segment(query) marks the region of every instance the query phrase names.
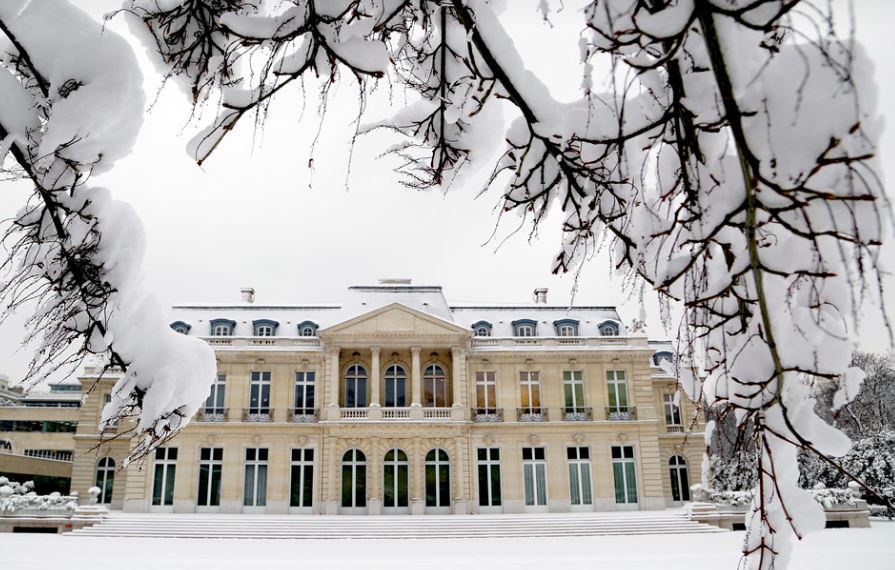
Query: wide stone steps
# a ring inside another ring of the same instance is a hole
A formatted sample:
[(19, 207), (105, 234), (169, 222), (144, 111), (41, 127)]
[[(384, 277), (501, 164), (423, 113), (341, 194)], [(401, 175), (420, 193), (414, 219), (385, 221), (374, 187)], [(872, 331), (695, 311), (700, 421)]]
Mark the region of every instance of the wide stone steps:
[(689, 520), (679, 512), (634, 512), (630, 513), (592, 513), (504, 515), (347, 516), (297, 515), (149, 514), (113, 513), (101, 523), (70, 532), (67, 536), (192, 538), (293, 539), (419, 539), (541, 537), (613, 535), (685, 534), (721, 532), (719, 528)]

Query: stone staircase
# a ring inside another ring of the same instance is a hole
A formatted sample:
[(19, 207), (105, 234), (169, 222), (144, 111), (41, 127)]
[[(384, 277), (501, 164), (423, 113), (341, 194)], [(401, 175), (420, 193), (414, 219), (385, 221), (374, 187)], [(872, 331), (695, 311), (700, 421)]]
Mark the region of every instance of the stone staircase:
[(690, 520), (680, 511), (653, 512), (571, 513), (479, 515), (371, 516), (184, 514), (141, 514), (113, 512), (103, 522), (67, 533), (71, 537), (151, 537), (176, 538), (296, 539), (426, 539), (542, 537), (620, 535), (685, 534), (723, 532), (716, 527)]

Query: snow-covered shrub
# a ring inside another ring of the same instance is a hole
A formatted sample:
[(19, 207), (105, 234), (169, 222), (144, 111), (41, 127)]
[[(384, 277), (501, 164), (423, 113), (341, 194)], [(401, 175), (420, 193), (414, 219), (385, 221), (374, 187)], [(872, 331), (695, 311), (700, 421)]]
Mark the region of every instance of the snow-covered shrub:
[(48, 495), (37, 495), (33, 490), (34, 484), (31, 480), (24, 483), (12, 482), (4, 477), (0, 477), (0, 515), (13, 515), (24, 510), (70, 513), (78, 507), (77, 496), (73, 495), (63, 495), (57, 492), (53, 492)]

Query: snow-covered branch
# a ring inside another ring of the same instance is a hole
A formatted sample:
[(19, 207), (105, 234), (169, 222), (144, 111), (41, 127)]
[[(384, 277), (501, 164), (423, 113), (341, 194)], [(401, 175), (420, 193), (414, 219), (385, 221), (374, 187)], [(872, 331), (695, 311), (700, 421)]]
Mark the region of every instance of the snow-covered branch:
[(5, 277), (0, 291), (6, 303), (4, 317), (19, 309), (34, 311), (28, 322), (28, 336), (37, 345), (26, 382), (35, 383), (56, 372), (72, 374), (88, 355), (101, 355), (109, 365), (125, 372), (103, 413), (103, 424), (134, 418), (138, 436), (130, 457), (137, 458), (184, 426), (201, 403), (216, 369), (211, 351), (196, 340), (178, 336), (163, 322), (163, 312), (143, 286), (141, 264), (145, 246), (139, 219), (129, 206), (112, 198), (108, 190), (88, 185), (90, 175), (108, 170), (116, 160), (129, 153), (143, 119), (142, 76), (128, 44), (64, 1), (5, 2), (0, 9), (0, 41), (6, 54), (0, 67), (0, 136), (4, 171), (17, 169), (32, 182), (35, 192), (9, 225), (3, 238), (10, 255), (1, 266)]

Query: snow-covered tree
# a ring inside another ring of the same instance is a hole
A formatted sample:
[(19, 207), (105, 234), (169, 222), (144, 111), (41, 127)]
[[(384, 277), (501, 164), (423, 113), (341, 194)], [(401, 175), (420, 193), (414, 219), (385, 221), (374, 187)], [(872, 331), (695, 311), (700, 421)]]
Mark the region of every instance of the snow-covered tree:
[[(509, 102), (519, 116), (504, 132), (506, 147), (486, 185), (502, 190), (505, 211), (516, 210), (536, 227), (552, 206), (562, 208), (564, 244), (553, 263), (553, 272), (574, 271), (598, 246), (609, 246), (617, 270), (657, 291), (668, 305), (683, 310), (678, 343), (680, 380), (689, 395), (749, 426), (759, 475), (744, 551), (753, 569), (785, 565), (793, 538), (823, 526), (823, 514), (815, 501), (798, 487), (797, 452), (804, 449), (824, 457), (845, 455), (850, 440), (816, 416), (812, 384), (823, 380), (837, 385), (833, 406), (839, 408), (857, 394), (864, 373), (849, 365), (860, 305), (869, 287), (878, 288), (877, 253), (883, 234), (882, 191), (874, 163), (877, 122), (870, 65), (852, 38), (838, 38), (827, 4), (805, 0), (595, 0), (582, 4), (580, 62), (584, 71), (580, 99), (562, 104), (527, 67), (499, 21), (504, 2), (481, 0), (292, 0), (287, 2), (235, 0), (131, 0), (127, 8), (167, 76), (178, 79), (197, 104), (217, 106), (216, 119), (193, 140), (188, 152), (202, 163), (243, 117), (262, 118), (277, 93), (309, 76), (323, 78), (322, 97), (344, 72), (355, 76), (364, 95), (386, 76), (416, 96), (390, 120), (371, 125), (401, 133), (406, 141), (386, 150), (401, 156), (402, 181), (415, 189), (449, 185), (463, 167), (485, 153), (482, 133), (491, 129), (496, 99)], [(599, 93), (594, 73), (609, 68), (609, 88)], [(546, 15), (551, 2), (537, 4)]]
[(90, 355), (96, 355), (123, 374), (103, 412), (102, 423), (136, 419), (132, 458), (140, 457), (173, 434), (190, 419), (204, 399), (216, 371), (212, 351), (201, 342), (172, 332), (164, 321), (164, 310), (143, 287), (141, 265), (145, 246), (141, 223), (130, 206), (112, 198), (109, 190), (90, 185), (91, 176), (105, 171), (130, 152), (144, 115), (142, 76), (129, 44), (64, 0), (4, 0), (0, 5), (0, 164), (4, 177), (28, 179), (34, 192), (5, 230), (4, 243), (10, 254), (2, 266), (5, 274), (1, 292), (6, 303), (4, 317), (21, 308), (34, 310), (26, 329), (36, 348), (26, 382), (34, 383), (55, 372), (71, 373)]
[(823, 382), (818, 385), (818, 412), (825, 420), (841, 429), (852, 438), (870, 437), (885, 431), (895, 431), (895, 371), (891, 355), (857, 352), (852, 357), (852, 365), (861, 369), (866, 374), (860, 391), (853, 400), (837, 409), (832, 405), (837, 389), (836, 382)]

